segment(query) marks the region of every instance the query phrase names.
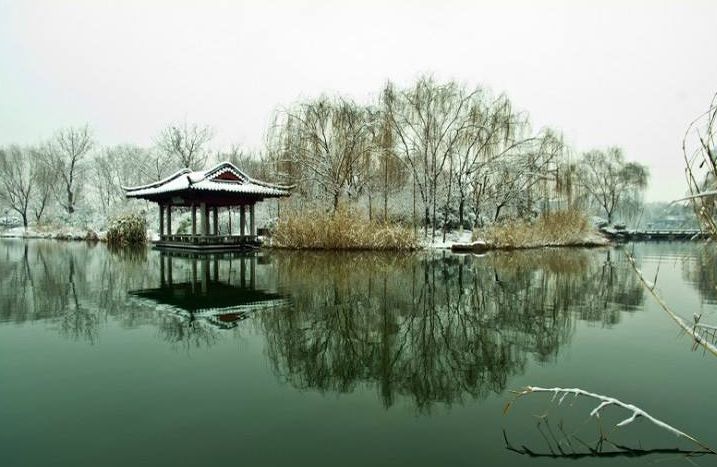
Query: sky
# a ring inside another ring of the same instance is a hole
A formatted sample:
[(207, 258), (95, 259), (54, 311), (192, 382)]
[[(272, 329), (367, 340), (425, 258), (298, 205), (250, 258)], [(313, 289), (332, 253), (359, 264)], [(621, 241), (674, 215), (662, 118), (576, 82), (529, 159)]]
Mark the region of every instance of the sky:
[(212, 126), (215, 150), (234, 144), (260, 149), (274, 113), (298, 101), (325, 94), (346, 96), (367, 103), (374, 100), (388, 79), (406, 87), (424, 74), (508, 94), (516, 107), (529, 113), (534, 129), (549, 126), (560, 130), (576, 152), (616, 145), (625, 149), (626, 158), (648, 165), (652, 179), (645, 198), (649, 201), (666, 201), (681, 197), (686, 190), (681, 145), (687, 125), (706, 109), (717, 88), (717, 56), (716, 49), (717, 1), (579, 1), (322, 1), (106, 1), (0, 0), (0, 144), (38, 144), (62, 127), (89, 124), (100, 145), (127, 143), (150, 146), (161, 129), (174, 121)]

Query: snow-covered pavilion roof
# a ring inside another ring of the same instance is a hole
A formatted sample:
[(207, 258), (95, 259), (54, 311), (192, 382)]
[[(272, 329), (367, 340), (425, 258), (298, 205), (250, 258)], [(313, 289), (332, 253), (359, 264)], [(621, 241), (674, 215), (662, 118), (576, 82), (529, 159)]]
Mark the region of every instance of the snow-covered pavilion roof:
[(157, 288), (129, 291), (130, 297), (138, 303), (152, 306), (156, 309), (169, 312), (188, 320), (202, 319), (217, 327), (226, 328), (233, 328), (240, 322), (250, 317), (253, 313), (266, 310), (285, 308), (290, 305), (289, 299), (280, 294), (263, 290), (236, 286), (220, 282), (213, 282), (208, 285), (209, 292), (205, 294), (195, 292), (191, 283), (185, 282)]
[(193, 171), (185, 168), (168, 177), (153, 183), (134, 187), (123, 187), (128, 198), (137, 198), (155, 201), (165, 198), (170, 198), (175, 195), (187, 194), (193, 197), (197, 196), (215, 194), (227, 196), (243, 196), (258, 199), (289, 196), (291, 187), (273, 184), (253, 179), (230, 162), (223, 162), (212, 168), (201, 171)]

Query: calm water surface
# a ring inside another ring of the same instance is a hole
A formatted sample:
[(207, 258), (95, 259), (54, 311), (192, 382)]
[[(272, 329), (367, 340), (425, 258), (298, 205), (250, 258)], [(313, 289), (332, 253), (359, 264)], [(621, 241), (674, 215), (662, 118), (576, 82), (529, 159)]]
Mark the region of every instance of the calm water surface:
[[(329, 466), (404, 465), (416, 466), (553, 465), (572, 459), (582, 465), (717, 465), (717, 456), (688, 458), (676, 451), (693, 447), (643, 421), (614, 431), (613, 426), (628, 414), (609, 408), (599, 422), (588, 416), (595, 403), (573, 399), (558, 406), (543, 395), (518, 399), (504, 415), (512, 391), (528, 385), (579, 387), (632, 402), (711, 445), (717, 445), (717, 424), (713, 421), (717, 358), (691, 349), (691, 343), (643, 289), (620, 250), (553, 250), (457, 257), (447, 253), (409, 255), (264, 252), (255, 256), (212, 258), (166, 257), (153, 250), (114, 254), (101, 245), (36, 241), (0, 241), (0, 466), (165, 465)], [(683, 244), (631, 245), (647, 277), (658, 275), (659, 292), (686, 317), (702, 311), (704, 321), (717, 323), (717, 255), (706, 246)]]

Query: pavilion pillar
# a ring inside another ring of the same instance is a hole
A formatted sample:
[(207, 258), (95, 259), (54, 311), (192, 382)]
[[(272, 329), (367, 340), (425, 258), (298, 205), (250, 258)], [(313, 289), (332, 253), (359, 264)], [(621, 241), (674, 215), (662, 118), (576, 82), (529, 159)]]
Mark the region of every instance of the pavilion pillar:
[(168, 271), (167, 278), (167, 282), (170, 287), (173, 285), (173, 264), (172, 257), (168, 255), (167, 258), (167, 273)]
[[(208, 291), (209, 273), (209, 259), (207, 255), (202, 259), (201, 266), (201, 272), (200, 270), (201, 278), (201, 291), (203, 295), (206, 295)], [(207, 212), (204, 210), (203, 208), (203, 212)]]
[(191, 229), (192, 236), (196, 236), (197, 232), (196, 205), (192, 204), (191, 209), (191, 213), (192, 231)]
[(240, 205), (240, 235), (245, 237), (246, 233), (246, 226), (245, 205), (241, 204), (243, 205)]
[(212, 207), (213, 215), (213, 233), (214, 237), (219, 235), (218, 210), (217, 206)]
[(161, 286), (165, 286), (166, 282), (165, 275), (165, 259), (164, 254), (160, 253), (160, 270), (161, 282)]
[(230, 205), (228, 208), (227, 206), (228, 218), (228, 235), (232, 236), (232, 209)]
[(172, 206), (170, 202), (168, 205), (167, 203), (167, 235), (172, 235), (172, 229), (171, 222)]
[(250, 205), (250, 221), (249, 219), (250, 227), (250, 235), (252, 236), (256, 236), (255, 215), (255, 203), (254, 203)]
[(164, 206), (160, 202), (159, 207), (159, 231), (160, 239), (163, 237), (164, 233)]
[(202, 236), (208, 236), (208, 230), (209, 226), (208, 217), (208, 208), (204, 202), (203, 201), (200, 205), (201, 217)]
[(197, 265), (198, 259), (195, 257), (191, 259), (192, 277), (192, 292), (195, 292), (198, 277), (197, 274)]
[(253, 256), (249, 258), (250, 264), (250, 287), (253, 291), (254, 290), (256, 286), (256, 264), (257, 260), (256, 256)]

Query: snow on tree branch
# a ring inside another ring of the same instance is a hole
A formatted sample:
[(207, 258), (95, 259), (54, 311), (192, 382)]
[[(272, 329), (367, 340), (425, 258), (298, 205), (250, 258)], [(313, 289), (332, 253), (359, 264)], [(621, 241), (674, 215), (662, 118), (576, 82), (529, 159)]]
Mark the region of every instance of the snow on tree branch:
[(674, 312), (664, 300), (659, 296), (655, 290), (655, 284), (650, 282), (645, 279), (641, 271), (638, 267), (633, 256), (627, 253), (628, 261), (643, 284), (663, 310), (687, 333), (693, 337), (695, 343), (700, 345), (717, 357), (717, 347), (696, 330), (702, 326), (698, 326), (699, 317), (695, 317), (695, 324), (692, 326)]

